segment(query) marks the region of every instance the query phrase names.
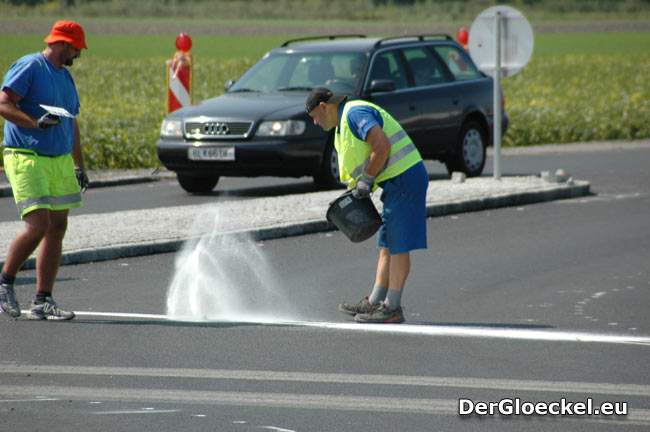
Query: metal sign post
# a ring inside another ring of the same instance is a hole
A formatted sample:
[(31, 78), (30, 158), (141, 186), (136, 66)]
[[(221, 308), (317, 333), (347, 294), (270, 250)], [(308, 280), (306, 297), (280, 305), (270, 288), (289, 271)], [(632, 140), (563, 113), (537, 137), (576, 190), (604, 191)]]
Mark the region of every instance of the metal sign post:
[(502, 21), (501, 12), (497, 11), (495, 15), (494, 24), (494, 30), (495, 40), (494, 38), (495, 51), (494, 55), (495, 63), (493, 93), (494, 131), (494, 150), (493, 163), (494, 161), (493, 173), (494, 179), (501, 180), (500, 154), (501, 146), (501, 123), (502, 111), (500, 94), (501, 84), (501, 25)]
[(470, 29), (469, 36), (469, 49), (470, 55), (481, 71), (493, 77), (493, 109), (494, 177), (497, 181), (501, 178), (500, 153), (501, 149), (502, 127), (501, 78), (515, 75), (526, 65), (532, 55), (533, 45), (533, 34), (531, 26), (523, 15), (514, 8), (507, 6), (494, 6), (481, 13), (475, 20)]

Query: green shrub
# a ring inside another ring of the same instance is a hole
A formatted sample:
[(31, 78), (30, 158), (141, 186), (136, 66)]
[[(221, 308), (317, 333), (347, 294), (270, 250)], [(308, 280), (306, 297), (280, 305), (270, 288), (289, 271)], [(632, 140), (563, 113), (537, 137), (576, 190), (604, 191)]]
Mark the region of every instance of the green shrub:
[(510, 127), (503, 139), (504, 145), (518, 146), (598, 140), (635, 139), (650, 137), (650, 85), (647, 78), (650, 74), (650, 54), (637, 56), (621, 55), (571, 55), (533, 60), (518, 75), (502, 80), (506, 101), (506, 110), (511, 120)]

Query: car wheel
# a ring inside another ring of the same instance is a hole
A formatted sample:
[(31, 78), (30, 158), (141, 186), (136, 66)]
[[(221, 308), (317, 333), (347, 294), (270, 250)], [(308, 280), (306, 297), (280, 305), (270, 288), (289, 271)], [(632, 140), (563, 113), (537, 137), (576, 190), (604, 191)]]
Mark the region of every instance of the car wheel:
[(326, 146), (321, 167), (316, 175), (314, 175), (314, 182), (317, 188), (323, 190), (335, 189), (345, 187), (340, 181), (340, 175), (338, 163), (338, 154), (334, 147), (333, 138), (330, 138)]
[(451, 174), (455, 171), (459, 171), (464, 173), (469, 177), (479, 176), (482, 172), (486, 161), (487, 134), (481, 125), (475, 121), (470, 121), (465, 124), (461, 130), (455, 156), (450, 160), (445, 163), (448, 173)]
[(181, 187), (186, 191), (190, 193), (207, 193), (213, 190), (219, 180), (219, 176), (194, 176), (183, 174), (177, 173), (177, 179)]

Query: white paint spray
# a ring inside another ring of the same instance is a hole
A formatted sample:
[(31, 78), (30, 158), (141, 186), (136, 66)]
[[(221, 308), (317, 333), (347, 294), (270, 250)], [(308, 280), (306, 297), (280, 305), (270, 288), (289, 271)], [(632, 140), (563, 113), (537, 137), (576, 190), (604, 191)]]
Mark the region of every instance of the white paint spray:
[(270, 266), (261, 246), (247, 235), (226, 235), (219, 232), (221, 218), (217, 208), (211, 207), (200, 213), (195, 219), (192, 230), (194, 240), (188, 241), (176, 259), (174, 276), (169, 287), (167, 299), (167, 314), (169, 318), (196, 321), (233, 321), (272, 322), (293, 320), (297, 318), (283, 290), (282, 284), (274, 277), (279, 272)]

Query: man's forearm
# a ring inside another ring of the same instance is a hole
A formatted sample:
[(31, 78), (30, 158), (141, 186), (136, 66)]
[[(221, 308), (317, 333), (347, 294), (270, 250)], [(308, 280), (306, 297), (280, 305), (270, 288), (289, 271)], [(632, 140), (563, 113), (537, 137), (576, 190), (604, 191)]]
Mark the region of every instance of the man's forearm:
[(84, 167), (83, 154), (81, 146), (80, 133), (77, 121), (78, 120), (74, 119), (74, 139), (73, 143), (72, 156), (74, 163), (75, 167), (82, 168)]
[(4, 119), (21, 127), (36, 128), (37, 126), (37, 119), (30, 116), (18, 108), (17, 103), (20, 99), (18, 95), (10, 89), (0, 91), (0, 114)]

